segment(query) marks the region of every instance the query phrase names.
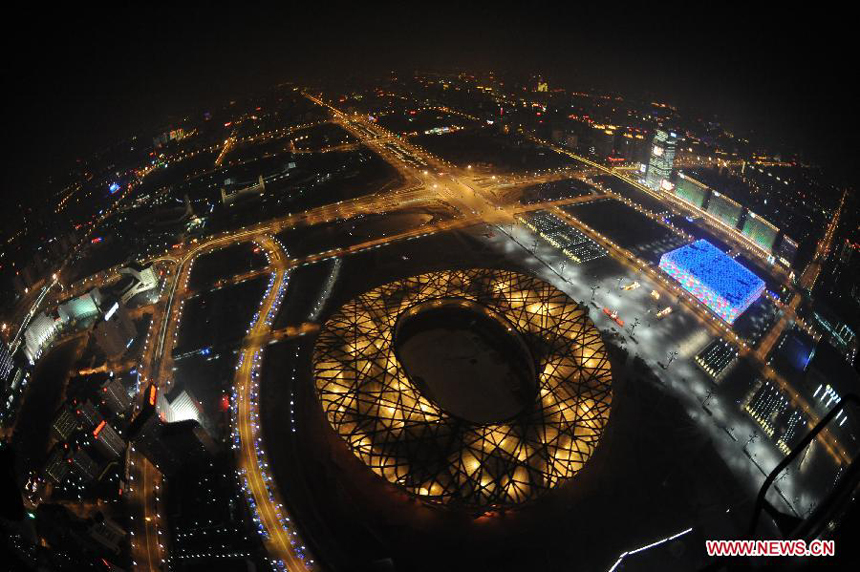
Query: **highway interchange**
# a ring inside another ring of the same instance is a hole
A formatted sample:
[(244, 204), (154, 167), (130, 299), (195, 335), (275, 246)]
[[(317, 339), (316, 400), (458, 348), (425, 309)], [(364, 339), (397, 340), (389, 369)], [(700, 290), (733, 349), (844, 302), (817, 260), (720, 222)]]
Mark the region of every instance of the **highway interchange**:
[[(139, 367), (142, 388), (153, 381), (161, 391), (170, 391), (173, 379), (172, 353), (181, 322), (183, 301), (191, 294), (188, 283), (195, 258), (235, 243), (254, 241), (265, 250), (269, 263), (263, 271), (271, 275), (268, 287), (241, 350), (233, 385), (233, 435), (237, 466), (270, 557), (292, 571), (317, 567), (300, 538), (300, 528), (293, 524), (282, 500), (289, 492), (276, 490), (266, 470), (264, 443), (257, 420), (256, 384), (262, 350), (269, 341), (315, 331), (319, 324), (306, 323), (275, 330), (271, 324), (284, 295), (288, 295), (290, 270), (300, 265), (330, 259), (424, 235), (483, 224), (500, 230), (490, 242), (536, 264), (534, 271), (559, 284), (579, 300), (588, 300), (588, 277), (583, 275), (556, 249), (544, 241), (530, 252), (523, 244), (538, 244), (538, 237), (516, 222), (516, 215), (530, 211), (549, 210), (608, 250), (611, 257), (646, 284), (637, 295), (655, 289), (678, 301), (703, 329), (730, 342), (757, 364), (764, 376), (778, 382), (813, 422), (817, 417), (811, 406), (763, 362), (771, 348), (793, 321), (799, 294), (781, 308), (783, 316), (755, 349), (749, 348), (729, 327), (691, 296), (683, 292), (661, 272), (558, 207), (605, 197), (624, 199), (609, 191), (572, 199), (527, 205), (511, 200), (518, 188), (559, 178), (559, 173), (522, 177), (483, 176), (440, 159), (362, 117), (348, 115), (308, 93), (309, 100), (330, 110), (331, 119), (396, 168), (405, 183), (399, 188), (334, 203), (184, 244), (152, 260), (165, 270), (164, 295), (156, 304)], [(449, 218), (382, 237), (368, 238), (352, 245), (300, 257), (290, 257), (275, 235), (283, 230), (351, 219), (359, 216), (443, 204), (451, 214)], [(168, 549), (160, 507), (161, 474), (137, 452), (130, 453), (128, 500), (133, 512), (132, 539), (134, 567), (141, 570), (163, 570)], [(534, 140), (572, 158), (587, 172), (610, 174), (657, 198), (679, 212), (687, 213), (689, 207), (668, 194), (658, 193), (627, 177), (624, 171), (608, 168), (541, 140)], [(836, 213), (818, 247), (812, 263), (800, 276), (800, 288), (810, 290), (831, 247), (840, 212)], [(678, 380), (697, 377), (692, 365), (677, 365), (666, 369), (667, 385), (697, 401), (708, 389), (703, 384), (684, 383)], [(61, 293), (64, 299), (98, 284), (110, 282), (115, 276), (109, 271), (67, 288)], [(714, 231), (753, 255), (762, 256), (741, 236), (714, 225)], [(722, 427), (741, 426), (728, 403), (715, 419)], [(845, 459), (848, 454), (826, 434), (821, 441), (834, 458)], [(758, 442), (762, 465), (775, 466), (774, 450)], [(218, 156), (215, 167), (226, 159), (237, 141), (228, 138)], [(624, 306), (619, 295), (606, 286), (603, 303)], [(647, 344), (648, 335), (640, 328), (639, 346)], [(754, 471), (749, 474), (755, 484), (763, 478)], [(696, 416), (711, 427), (698, 407)], [(692, 349), (686, 347), (681, 358), (691, 357)], [(602, 329), (612, 325), (595, 318)], [(706, 343), (709, 338), (700, 336), (697, 343)], [(788, 288), (796, 289), (782, 276)]]

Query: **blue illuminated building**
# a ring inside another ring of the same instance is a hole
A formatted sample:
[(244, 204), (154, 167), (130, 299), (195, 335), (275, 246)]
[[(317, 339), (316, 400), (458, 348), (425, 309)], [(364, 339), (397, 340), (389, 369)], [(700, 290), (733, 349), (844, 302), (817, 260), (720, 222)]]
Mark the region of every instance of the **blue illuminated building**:
[(682, 287), (711, 309), (717, 315), (730, 324), (754, 302), (761, 296), (765, 289), (764, 281), (706, 240), (701, 239), (693, 243), (666, 253), (661, 258), (659, 267), (673, 278), (679, 282)]
[(801, 383), (815, 354), (817, 342), (809, 335), (796, 327), (784, 333), (773, 351), (768, 357), (768, 364), (790, 383)]

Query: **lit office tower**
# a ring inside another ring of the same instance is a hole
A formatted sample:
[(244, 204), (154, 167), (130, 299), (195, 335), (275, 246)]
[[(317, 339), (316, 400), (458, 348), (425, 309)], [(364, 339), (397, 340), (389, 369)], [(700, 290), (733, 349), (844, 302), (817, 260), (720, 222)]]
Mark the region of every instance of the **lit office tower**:
[(97, 447), (102, 453), (112, 459), (116, 459), (125, 451), (126, 443), (113, 427), (102, 420), (93, 431), (93, 437), (95, 438)]
[(45, 466), (44, 473), (56, 484), (60, 484), (66, 477), (70, 469), (70, 464), (67, 460), (65, 455), (66, 451), (65, 447), (58, 443), (52, 449)]
[(52, 429), (55, 435), (59, 440), (63, 441), (67, 440), (70, 436), (77, 428), (79, 423), (74, 411), (66, 405), (63, 405), (57, 413), (52, 424)]
[(670, 183), (676, 148), (677, 138), (676, 133), (657, 130), (653, 140), (649, 162), (646, 174), (646, 185), (656, 190)]
[(83, 448), (78, 448), (70, 458), (71, 464), (78, 474), (89, 481), (94, 480), (98, 475), (98, 465)]
[(125, 388), (119, 378), (115, 378), (105, 382), (102, 386), (102, 402), (107, 405), (111, 412), (115, 414), (119, 414), (124, 412), (131, 406), (131, 401)]
[(798, 243), (796, 242), (787, 235), (783, 235), (780, 245), (775, 253), (779, 261), (786, 266), (791, 267), (797, 252), (798, 247)]
[(131, 424), (128, 431), (129, 441), (133, 444), (135, 449), (145, 457), (164, 474), (174, 474), (178, 468), (178, 462), (168, 446), (161, 438), (164, 424), (155, 409), (155, 400), (153, 391), (153, 397), (151, 401), (144, 404), (143, 408)]
[(77, 407), (76, 412), (86, 429), (90, 430), (96, 427), (103, 421), (103, 417), (94, 404), (89, 399)]
[(159, 393), (154, 385), (150, 385), (146, 392), (146, 400), (140, 412), (129, 427), (128, 435), (136, 450), (148, 459), (165, 475), (172, 475), (189, 463), (198, 462), (206, 458), (216, 450), (216, 445), (203, 427), (194, 419), (170, 423), (160, 417), (157, 407)]

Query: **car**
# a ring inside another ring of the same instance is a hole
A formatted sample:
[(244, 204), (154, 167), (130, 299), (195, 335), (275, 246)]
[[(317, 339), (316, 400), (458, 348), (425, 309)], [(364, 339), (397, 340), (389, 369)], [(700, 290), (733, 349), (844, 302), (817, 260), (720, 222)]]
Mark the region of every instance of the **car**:
[(604, 306), (603, 311), (608, 317), (614, 321), (620, 326), (624, 326), (624, 321), (618, 317), (618, 312), (610, 310)]

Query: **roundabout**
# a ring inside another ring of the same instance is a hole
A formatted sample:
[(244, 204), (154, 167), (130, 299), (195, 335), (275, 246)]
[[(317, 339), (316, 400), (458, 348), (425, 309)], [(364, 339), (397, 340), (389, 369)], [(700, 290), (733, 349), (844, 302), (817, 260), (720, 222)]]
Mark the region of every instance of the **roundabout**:
[(558, 289), (532, 276), (504, 270), (471, 269), (433, 272), (399, 280), (372, 289), (345, 303), (324, 325), (313, 350), (313, 374), (317, 396), (329, 424), (351, 450), (373, 472), (412, 495), (430, 503), (479, 511), (512, 507), (531, 501), (575, 476), (595, 451), (608, 420), (612, 398), (612, 374), (603, 341), (583, 308)]

